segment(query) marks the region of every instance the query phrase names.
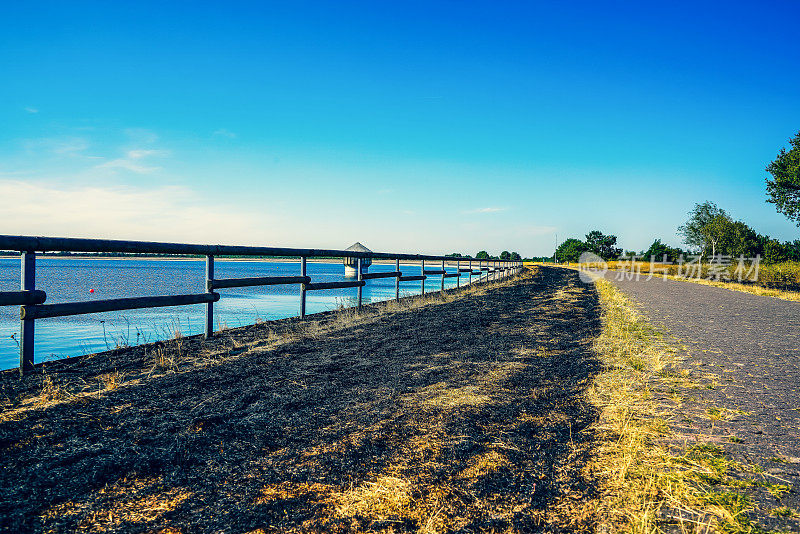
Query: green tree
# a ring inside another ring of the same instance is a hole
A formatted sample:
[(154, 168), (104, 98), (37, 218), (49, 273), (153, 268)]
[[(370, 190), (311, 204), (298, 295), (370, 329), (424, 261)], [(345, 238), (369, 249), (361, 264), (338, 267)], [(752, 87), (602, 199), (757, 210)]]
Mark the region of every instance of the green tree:
[(475, 257), (476, 258), (480, 260), (486, 260), (490, 259), (490, 257), (487, 251), (483, 250), (477, 253)]
[(689, 218), (686, 223), (678, 228), (678, 232), (683, 235), (685, 244), (696, 247), (705, 255), (710, 251), (713, 256), (717, 253), (717, 248), (730, 228), (731, 220), (727, 213), (710, 200), (700, 204), (696, 204), (694, 208), (689, 214)]
[(661, 259), (666, 255), (669, 256), (669, 251), (670, 247), (662, 243), (660, 239), (656, 239), (643, 254), (645, 260), (653, 258), (657, 261)]
[(668, 261), (677, 261), (684, 252), (684, 251), (679, 248), (671, 247), (661, 242), (661, 239), (656, 239), (647, 250), (642, 253), (643, 259), (648, 261), (652, 258), (656, 261), (662, 261), (665, 255)]
[(499, 257), (500, 260), (509, 260), (511, 255), (509, 251), (502, 251)]
[(771, 238), (766, 237), (763, 247), (763, 255), (762, 257), (765, 263), (771, 264), (784, 262), (789, 260), (789, 251), (787, 247), (779, 241)]
[(730, 235), (727, 240), (725, 253), (735, 256), (754, 257), (763, 253), (763, 248), (762, 241), (758, 233), (742, 221), (734, 221), (730, 227)]
[(790, 243), (787, 242), (788, 250), (789, 261), (793, 261), (800, 262), (800, 240), (796, 240)]
[(517, 252), (511, 252), (511, 254), (510, 259), (513, 261), (519, 261), (522, 259), (519, 253)]
[(767, 202), (775, 204), (778, 212), (783, 214), (792, 221), (796, 221), (800, 227), (800, 131), (789, 142), (792, 148), (787, 151), (782, 147), (774, 161), (767, 165), (766, 170), (772, 175), (772, 179), (766, 178), (766, 184), (768, 197)]
[(577, 262), (582, 253), (590, 250), (588, 245), (582, 241), (572, 238), (566, 240), (561, 244), (558, 247), (556, 251), (556, 261), (561, 262)]
[(622, 252), (622, 249), (615, 247), (617, 241), (617, 237), (613, 235), (604, 235), (601, 231), (595, 230), (586, 235), (586, 245), (588, 246), (588, 250), (607, 260), (619, 257)]

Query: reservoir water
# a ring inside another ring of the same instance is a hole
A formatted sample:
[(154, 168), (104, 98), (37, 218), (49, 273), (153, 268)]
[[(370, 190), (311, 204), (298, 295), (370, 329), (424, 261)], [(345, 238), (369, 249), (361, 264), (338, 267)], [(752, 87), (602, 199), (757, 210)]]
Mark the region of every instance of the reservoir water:
[[(47, 293), (47, 304), (140, 296), (172, 295), (205, 292), (204, 260), (198, 259), (174, 260), (142, 259), (76, 259), (39, 256), (36, 263), (36, 286)], [(166, 308), (131, 310), (37, 320), (35, 328), (35, 362), (39, 362), (172, 338), (178, 333), (185, 336), (203, 333), (204, 304)], [(215, 321), (218, 327), (235, 327), (299, 315), (300, 286), (294, 285), (220, 289), (221, 299), (215, 306)], [(263, 276), (300, 275), (299, 261), (237, 261), (218, 259), (215, 263), (215, 274), (217, 279)], [(0, 369), (17, 368), (19, 361), (19, 306), (0, 306)], [(307, 313), (311, 314), (355, 305), (357, 292), (356, 288), (307, 292)], [(307, 271), (314, 283), (344, 280), (344, 266), (340, 263), (325, 263), (308, 261)], [(368, 280), (363, 290), (363, 303), (394, 299), (394, 278)], [(20, 283), (20, 259), (0, 257), (0, 291), (17, 291)], [(420, 294), (420, 282), (402, 282), (401, 296)], [(429, 276), (425, 285), (426, 293), (440, 290), (439, 276)], [(373, 263), (368, 272), (394, 271), (394, 265)], [(420, 275), (420, 265), (400, 265), (405, 275)], [(455, 287), (457, 281), (455, 277), (445, 279), (445, 288)], [(464, 274), (460, 284), (465, 285), (469, 279)]]

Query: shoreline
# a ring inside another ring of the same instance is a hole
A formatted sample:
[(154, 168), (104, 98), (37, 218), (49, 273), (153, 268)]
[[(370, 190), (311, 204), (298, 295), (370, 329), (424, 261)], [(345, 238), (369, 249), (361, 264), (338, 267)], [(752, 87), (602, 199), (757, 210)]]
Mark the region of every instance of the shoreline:
[[(193, 261), (204, 262), (206, 258), (200, 257), (169, 257), (147, 256), (78, 256), (80, 255), (67, 256), (47, 255), (37, 254), (37, 260), (46, 259), (77, 260), (111, 260), (128, 261), (137, 260), (160, 261)], [(300, 263), (300, 258), (221, 258), (215, 257), (215, 263), (226, 262), (242, 262), (283, 263)], [(308, 259), (307, 263), (343, 264), (343, 260), (339, 258), (317, 258), (313, 259)], [(393, 265), (395, 260), (373, 259), (371, 264), (388, 265)], [(419, 263), (406, 260), (401, 260), (400, 265), (407, 265), (418, 266)], [(20, 256), (0, 255), (0, 260), (11, 259), (19, 259)], [(456, 260), (446, 262), (446, 266), (455, 266)], [(436, 265), (440, 262), (436, 262), (430, 265)]]

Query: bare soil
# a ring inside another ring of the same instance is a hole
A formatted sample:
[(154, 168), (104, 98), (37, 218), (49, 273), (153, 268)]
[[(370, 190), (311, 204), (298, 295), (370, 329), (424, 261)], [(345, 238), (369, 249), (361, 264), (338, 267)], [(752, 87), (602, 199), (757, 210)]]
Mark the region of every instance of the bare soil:
[(15, 371), (0, 372), (0, 521), (4, 531), (249, 532), (497, 532), (570, 531), (589, 529), (592, 521), (580, 507), (595, 491), (581, 471), (591, 433), (584, 431), (598, 416), (583, 394), (599, 367), (591, 346), (601, 327), (595, 287), (580, 283), (575, 271), (546, 268), (503, 282), (392, 304), (322, 315), (306, 321), (290, 320), (225, 331), (215, 339), (186, 338), (47, 364), (21, 380)]

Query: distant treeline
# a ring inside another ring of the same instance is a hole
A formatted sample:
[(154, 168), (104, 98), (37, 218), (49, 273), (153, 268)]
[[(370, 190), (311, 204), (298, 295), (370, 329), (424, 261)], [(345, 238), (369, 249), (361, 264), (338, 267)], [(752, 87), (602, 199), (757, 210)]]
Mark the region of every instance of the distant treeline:
[(701, 255), (705, 260), (722, 255), (737, 258), (743, 257), (747, 259), (759, 257), (761, 262), (768, 264), (774, 264), (786, 262), (800, 262), (800, 240), (782, 242), (767, 235), (760, 234), (742, 221), (733, 220), (725, 211), (711, 201), (696, 205), (689, 215), (687, 222), (678, 228), (678, 233), (684, 237), (684, 243), (690, 247), (686, 250), (661, 243), (661, 239), (655, 239), (647, 250), (622, 252), (621, 248), (616, 247), (617, 237), (613, 235), (606, 235), (596, 230), (586, 235), (585, 241), (573, 238), (568, 239), (559, 245), (554, 256), (561, 262), (577, 262), (582, 253), (591, 252), (609, 261), (623, 257), (639, 256), (647, 262), (652, 258), (674, 262), (689, 255)]
[[(490, 255), (487, 251), (481, 250), (474, 255), (473, 257), (479, 260), (503, 260), (518, 261), (523, 259), (518, 252), (503, 251), (497, 256)], [(455, 253), (446, 254), (445, 256), (457, 259), (463, 257), (468, 257), (468, 255), (464, 255), (453, 252)]]

